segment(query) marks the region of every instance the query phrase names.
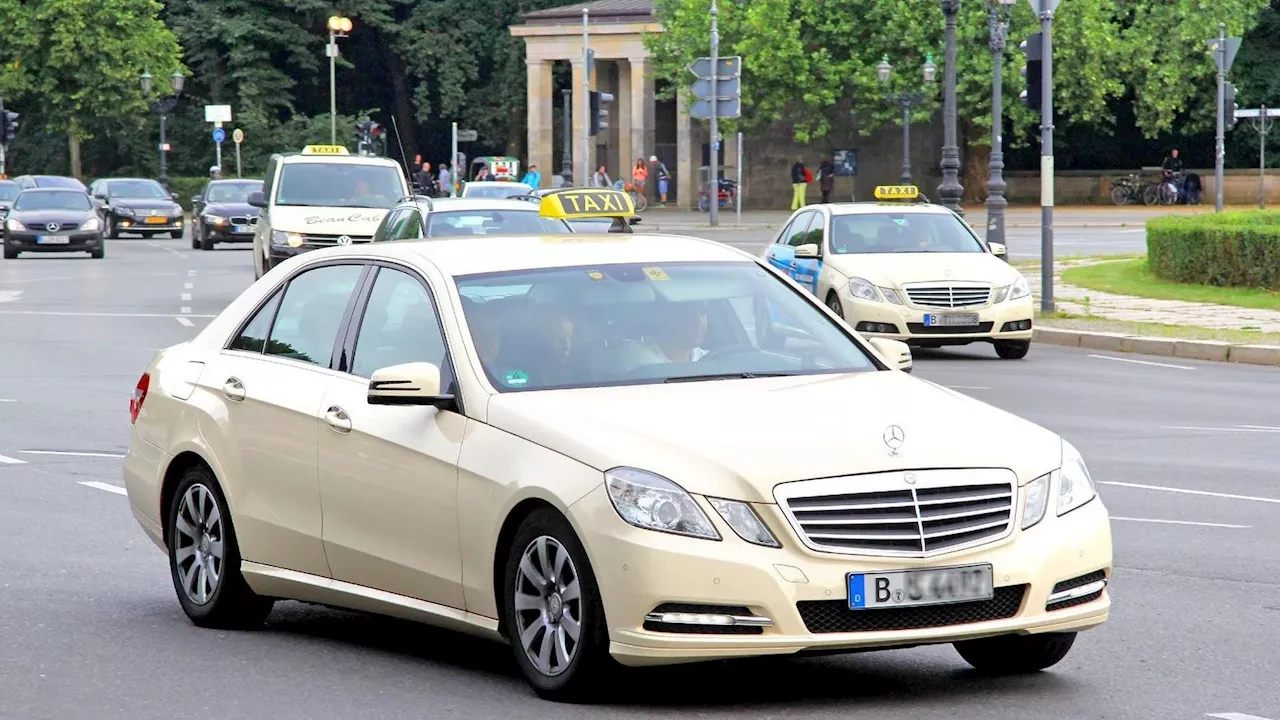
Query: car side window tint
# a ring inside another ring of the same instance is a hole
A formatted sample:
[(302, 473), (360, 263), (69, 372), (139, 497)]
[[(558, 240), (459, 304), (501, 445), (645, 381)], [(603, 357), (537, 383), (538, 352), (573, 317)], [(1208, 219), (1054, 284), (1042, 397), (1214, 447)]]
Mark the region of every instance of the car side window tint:
[(411, 362), (429, 362), (441, 368), (441, 385), (447, 389), (452, 379), (443, 334), (432, 298), (421, 281), (407, 272), (382, 267), (375, 280), (357, 335), (351, 373), (368, 379), (378, 369)]
[(394, 239), (399, 240), (410, 240), (422, 238), (421, 229), (420, 213), (415, 209), (406, 209), (398, 219), (394, 232)]
[(825, 233), (826, 217), (822, 212), (815, 212), (808, 229), (805, 235), (806, 239), (802, 244), (816, 244), (822, 252)]
[(351, 295), (359, 282), (364, 266), (351, 264), (326, 266), (306, 271), (294, 277), (285, 289), (281, 306), (271, 331), (265, 354), (280, 356), (329, 367), (338, 331)]
[(399, 219), (405, 211), (402, 209), (393, 209), (385, 215), (382, 221), (376, 229), (372, 238), (372, 242), (381, 242), (391, 240), (395, 238), (395, 229)]
[(281, 299), (282, 293), (278, 291), (258, 311), (237, 337), (233, 340), (228, 349), (257, 353), (262, 353), (266, 346), (268, 334)]
[(808, 212), (797, 216), (789, 229), (789, 235), (786, 241), (786, 244), (796, 247), (807, 243), (807, 231), (813, 217), (817, 213)]

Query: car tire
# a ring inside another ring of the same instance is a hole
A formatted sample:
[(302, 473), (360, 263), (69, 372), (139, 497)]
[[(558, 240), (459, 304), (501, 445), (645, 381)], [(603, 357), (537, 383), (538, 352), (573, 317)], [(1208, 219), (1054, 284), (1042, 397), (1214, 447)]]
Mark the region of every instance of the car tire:
[(183, 235), (184, 235), (183, 231), (171, 231), (168, 236), (172, 239), (182, 239)]
[(1028, 353), (1031, 345), (1031, 341), (1006, 341), (998, 340), (993, 343), (997, 356), (1001, 359), (1010, 360), (1023, 359)]
[(827, 307), (839, 317), (844, 320), (842, 304), (839, 298), (835, 292), (830, 292), (827, 297), (826, 302)]
[(1066, 656), (1074, 643), (1077, 632), (1027, 635), (1006, 635), (954, 643), (954, 647), (964, 660), (980, 672), (991, 675), (1011, 675), (1035, 673), (1055, 665)]
[[(584, 549), (566, 519), (553, 509), (545, 508), (534, 511), (520, 524), (508, 549), (503, 572), (502, 602), (506, 631), (518, 666), (538, 697), (556, 702), (590, 702), (608, 683), (603, 681), (618, 665), (609, 653), (609, 634), (598, 586)], [(561, 568), (555, 579), (547, 579), (546, 566)], [(571, 637), (576, 626), (577, 638)]]
[(214, 250), (216, 244), (210, 236), (206, 233), (202, 231), (199, 243), (199, 248), (204, 251), (210, 251)]
[(191, 247), (194, 251), (195, 250), (201, 249), (201, 240), (194, 227), (192, 228)]
[(92, 259), (103, 259), (105, 256), (105, 247), (100, 241), (98, 247), (90, 251), (90, 255)]
[(107, 239), (117, 239), (119, 235), (115, 221), (112, 217), (108, 217), (105, 224), (105, 230), (104, 234)]
[[(259, 596), (251, 590), (240, 571), (240, 555), (227, 503), (211, 471), (202, 465), (187, 469), (174, 492), (167, 514), (169, 564), (175, 591), (183, 610), (192, 623), (200, 627), (226, 629), (244, 629), (262, 625), (272, 608), (275, 600)], [(214, 570), (211, 580), (209, 568)]]
[(4, 259), (17, 259), (19, 255), (19, 251), (6, 245), (3, 249), (3, 255)]

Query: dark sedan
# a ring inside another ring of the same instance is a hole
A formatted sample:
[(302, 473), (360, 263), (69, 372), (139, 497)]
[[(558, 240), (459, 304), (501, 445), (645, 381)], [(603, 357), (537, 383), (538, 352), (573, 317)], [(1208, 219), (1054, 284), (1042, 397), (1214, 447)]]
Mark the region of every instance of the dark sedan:
[(73, 189), (48, 188), (25, 190), (18, 195), (8, 216), (4, 222), (3, 255), (5, 259), (14, 259), (22, 252), (88, 252), (93, 258), (102, 259), (105, 254), (101, 220), (91, 199), (85, 192)]
[(23, 188), (14, 181), (10, 180), (0, 180), (0, 223), (5, 219), (14, 200)]
[(252, 243), (260, 210), (247, 203), (249, 193), (263, 190), (263, 180), (226, 179), (209, 182), (202, 193), (192, 198), (192, 249), (213, 250), (217, 243)]
[(124, 232), (149, 237), (167, 233), (172, 238), (182, 238), (186, 215), (177, 201), (177, 195), (169, 192), (155, 180), (136, 178), (108, 178), (95, 181), (89, 191), (100, 204), (106, 237), (117, 238)]
[(13, 179), (22, 189), (51, 188), (76, 189), (82, 191), (88, 190), (81, 181), (73, 177), (48, 175), (22, 175)]

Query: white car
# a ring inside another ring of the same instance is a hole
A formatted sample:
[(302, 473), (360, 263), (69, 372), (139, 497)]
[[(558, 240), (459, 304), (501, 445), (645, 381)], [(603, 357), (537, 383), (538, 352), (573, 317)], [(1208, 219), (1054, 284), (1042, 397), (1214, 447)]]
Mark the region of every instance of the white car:
[[(925, 203), (884, 201), (809, 205), (795, 212), (763, 256), (772, 266), (788, 274), (863, 334), (900, 340), (918, 347), (937, 347), (990, 341), (1001, 359), (1025, 358), (1031, 345), (1034, 310), (1030, 287), (1024, 276), (1005, 261), (1005, 247), (981, 240), (959, 216), (945, 207)], [(915, 186), (885, 186), (876, 188), (877, 197), (913, 200), (919, 195)]]
[(473, 181), (465, 183), (460, 197), (467, 198), (488, 198), (501, 199), (530, 193), (533, 189), (530, 185), (521, 182), (499, 181)]

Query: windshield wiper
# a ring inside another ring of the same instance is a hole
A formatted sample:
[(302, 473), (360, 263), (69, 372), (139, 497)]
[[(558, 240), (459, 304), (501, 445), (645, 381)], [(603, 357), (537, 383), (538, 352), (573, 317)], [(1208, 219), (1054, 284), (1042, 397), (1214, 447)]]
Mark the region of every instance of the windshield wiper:
[(700, 375), (675, 376), (666, 378), (663, 383), (683, 382), (690, 382), (708, 380), (745, 379), (768, 377), (783, 377), (796, 375), (800, 373), (788, 372), (741, 372), (737, 373), (710, 374)]

